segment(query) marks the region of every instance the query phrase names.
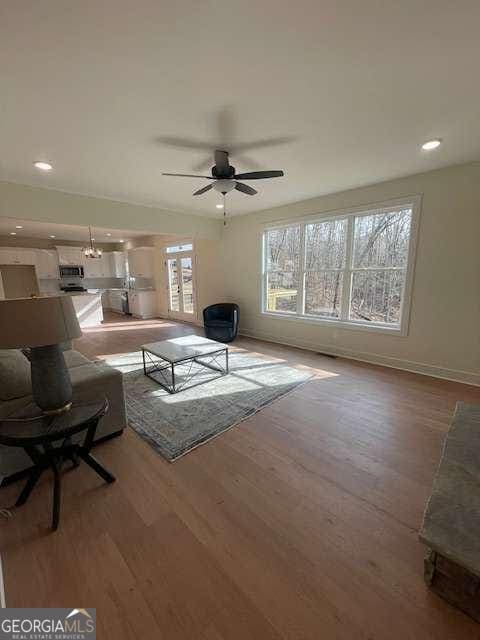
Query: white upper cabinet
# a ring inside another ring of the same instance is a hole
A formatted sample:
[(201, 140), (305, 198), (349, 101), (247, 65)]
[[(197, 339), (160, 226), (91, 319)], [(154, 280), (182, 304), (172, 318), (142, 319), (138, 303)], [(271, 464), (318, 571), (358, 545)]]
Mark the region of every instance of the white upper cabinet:
[(128, 251), (129, 275), (135, 277), (145, 277), (152, 278), (154, 274), (154, 252), (152, 247), (139, 247)]
[(84, 278), (92, 278), (101, 277), (100, 270), (100, 259), (94, 258), (85, 258), (83, 263), (84, 269)]
[(110, 265), (111, 277), (120, 278), (126, 278), (126, 256), (125, 252), (121, 251), (113, 251), (106, 254), (110, 259)]
[(93, 278), (108, 277), (109, 270), (107, 268), (108, 258), (104, 254), (99, 258), (84, 258), (84, 276), (87, 278)]
[(83, 265), (85, 262), (85, 258), (84, 253), (81, 247), (65, 246), (58, 246), (56, 247), (58, 254), (58, 260), (60, 265)]
[(59, 279), (59, 273), (58, 256), (55, 250), (38, 249), (35, 251), (36, 255), (36, 260), (35, 264), (37, 277), (41, 279)]
[(11, 265), (11, 264), (36, 265), (36, 253), (34, 249), (15, 247), (7, 247), (3, 248), (0, 248), (0, 264)]

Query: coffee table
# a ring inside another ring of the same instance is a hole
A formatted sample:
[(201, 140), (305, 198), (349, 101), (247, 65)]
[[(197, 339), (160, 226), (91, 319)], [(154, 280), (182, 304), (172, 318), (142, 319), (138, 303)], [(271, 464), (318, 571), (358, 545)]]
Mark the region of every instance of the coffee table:
[[(187, 384), (201, 373), (204, 368), (219, 372), (219, 377), (229, 374), (228, 347), (224, 344), (198, 336), (185, 336), (177, 338), (141, 345), (144, 374), (149, 377), (172, 394), (176, 393), (186, 388), (190, 388), (211, 381), (212, 377), (192, 384)], [(181, 376), (176, 373), (176, 367), (184, 365)]]

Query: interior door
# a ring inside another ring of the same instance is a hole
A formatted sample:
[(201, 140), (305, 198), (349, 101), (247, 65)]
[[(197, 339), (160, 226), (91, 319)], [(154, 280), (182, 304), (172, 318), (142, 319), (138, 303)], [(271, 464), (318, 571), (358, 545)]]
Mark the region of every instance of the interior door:
[(169, 315), (180, 319), (191, 320), (194, 318), (195, 308), (194, 300), (195, 296), (194, 287), (194, 276), (193, 269), (194, 263), (192, 254), (173, 255), (167, 259), (168, 290), (169, 308)]

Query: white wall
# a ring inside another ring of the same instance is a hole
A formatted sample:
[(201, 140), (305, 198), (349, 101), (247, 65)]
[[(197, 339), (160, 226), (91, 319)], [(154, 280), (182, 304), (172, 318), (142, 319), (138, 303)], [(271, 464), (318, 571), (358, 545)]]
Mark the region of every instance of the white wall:
[[(237, 301), (241, 307), (241, 330), (251, 335), (338, 354), (469, 382), (480, 384), (480, 162), (457, 166), (365, 187), (231, 219), (223, 234), (224, 269), (229, 299)], [(260, 314), (259, 279), (261, 264), (260, 234), (264, 223), (320, 213), (392, 199), (419, 193), (423, 196), (410, 322), (408, 336), (402, 337), (268, 317)]]
[(116, 229), (145, 231), (146, 235), (153, 233), (192, 235), (208, 238), (220, 238), (221, 222), (215, 219), (163, 210), (161, 209), (66, 193), (59, 191), (5, 182), (0, 182), (0, 216), (48, 222), (86, 226), (91, 225)]

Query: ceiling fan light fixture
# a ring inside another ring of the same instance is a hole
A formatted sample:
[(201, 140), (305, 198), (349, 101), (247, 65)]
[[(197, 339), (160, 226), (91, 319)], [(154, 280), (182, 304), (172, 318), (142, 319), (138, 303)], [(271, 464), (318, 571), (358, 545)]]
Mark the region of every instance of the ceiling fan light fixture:
[(228, 193), (236, 188), (236, 181), (231, 179), (218, 179), (213, 185), (213, 189), (220, 193)]

